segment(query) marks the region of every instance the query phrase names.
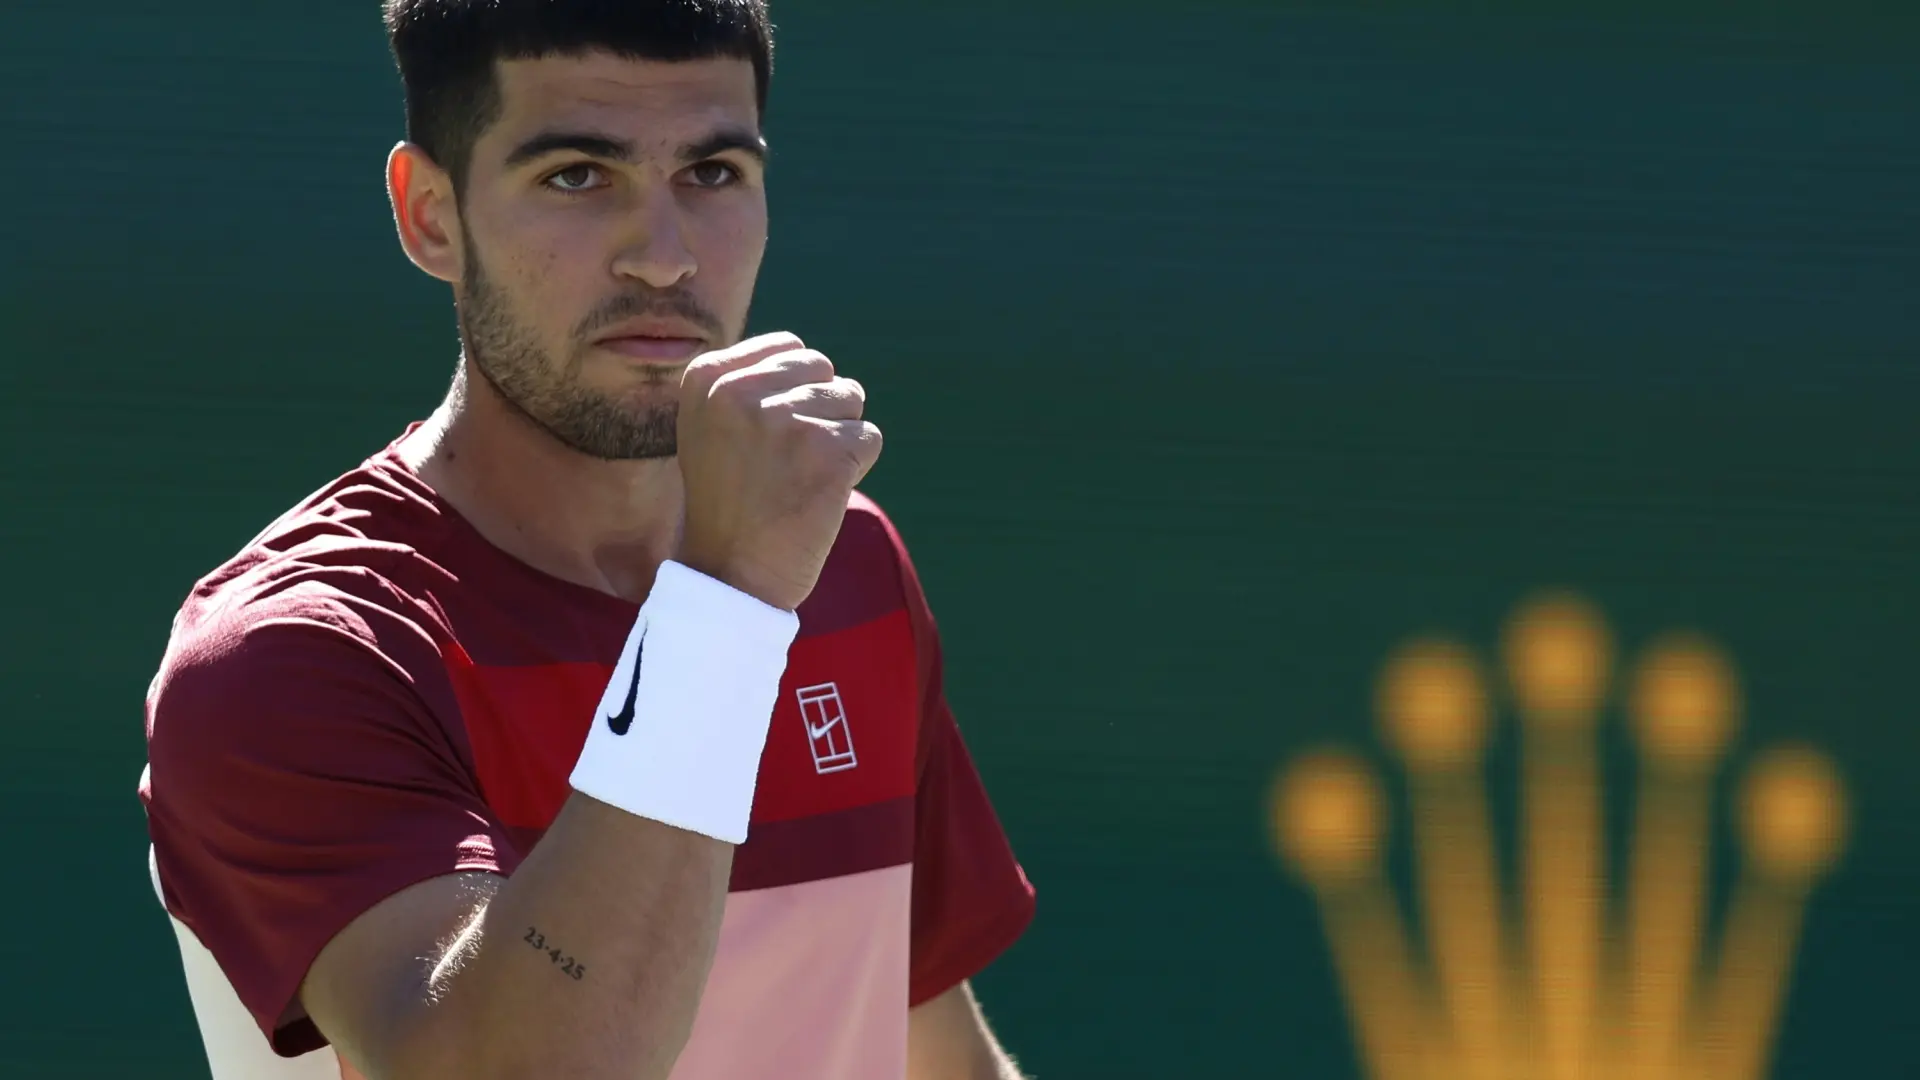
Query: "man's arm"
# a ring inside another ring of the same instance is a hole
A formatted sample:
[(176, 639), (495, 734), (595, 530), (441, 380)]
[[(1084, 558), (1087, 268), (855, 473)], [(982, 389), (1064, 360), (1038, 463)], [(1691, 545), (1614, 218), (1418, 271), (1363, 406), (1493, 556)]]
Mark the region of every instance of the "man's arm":
[(1025, 1080), (1022, 1074), (994, 1036), (986, 1022), (969, 984), (965, 982), (911, 1010), (908, 1040), (908, 1080)]
[(714, 953), (732, 858), (732, 845), (626, 813), (575, 793), (512, 879), (466, 874), (435, 879), (396, 895), (358, 917), (321, 952), (303, 985), (302, 1000), (311, 1017), (347, 1061), (373, 1080), (418, 1077), (664, 1077), (686, 1043)]
[(559, 1076), (582, 1080), (665, 1080), (688, 1038), (715, 952), (735, 844), (744, 839), (771, 698), (798, 623), (793, 613), (812, 590), (845, 516), (849, 494), (880, 452), (878, 429), (863, 421), (864, 391), (789, 334), (755, 338), (695, 360), (681, 381), (678, 462), (687, 487), (685, 525), (677, 561), (660, 570), (571, 777), (576, 791), (511, 879), (441, 878), (372, 906), (331, 939), (303, 979), (301, 1002), (320, 1031), (370, 1080), (481, 1080)]
[(1021, 1074), (988, 1027), (968, 982), (1021, 935), (1034, 914), (1034, 893), (999, 822), (946, 698), (940, 635), (906, 544), (883, 514), (877, 516), (892, 546), (915, 640), (921, 724), (918, 742), (909, 1002), (908, 1080), (1021, 1080)]

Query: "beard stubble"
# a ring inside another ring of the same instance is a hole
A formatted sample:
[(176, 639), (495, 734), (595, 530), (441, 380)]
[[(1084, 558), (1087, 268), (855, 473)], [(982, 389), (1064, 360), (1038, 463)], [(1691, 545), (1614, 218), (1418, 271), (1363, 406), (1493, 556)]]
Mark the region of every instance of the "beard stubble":
[[(464, 350), (482, 376), (514, 408), (534, 424), (574, 451), (601, 460), (642, 460), (674, 457), (677, 452), (677, 402), (667, 401), (635, 406), (585, 384), (582, 375), (592, 334), (622, 320), (647, 316), (677, 317), (699, 326), (718, 342), (721, 338), (719, 321), (683, 291), (643, 289), (618, 295), (591, 312), (569, 336), (574, 346), (565, 358), (548, 356), (531, 329), (515, 319), (508, 300), (482, 268), (470, 234), (466, 239), (467, 260), (457, 310)], [(648, 384), (657, 393), (669, 379), (664, 375)]]

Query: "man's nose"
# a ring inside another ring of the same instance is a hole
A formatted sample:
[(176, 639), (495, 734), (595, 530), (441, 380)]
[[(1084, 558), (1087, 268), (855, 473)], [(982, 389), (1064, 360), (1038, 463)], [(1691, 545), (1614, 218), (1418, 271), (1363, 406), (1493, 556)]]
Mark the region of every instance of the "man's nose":
[(671, 187), (669, 183), (648, 191), (633, 209), (631, 237), (615, 255), (612, 271), (618, 277), (640, 281), (656, 289), (667, 289), (682, 283), (694, 275), (698, 268), (696, 260), (686, 241), (682, 210)]

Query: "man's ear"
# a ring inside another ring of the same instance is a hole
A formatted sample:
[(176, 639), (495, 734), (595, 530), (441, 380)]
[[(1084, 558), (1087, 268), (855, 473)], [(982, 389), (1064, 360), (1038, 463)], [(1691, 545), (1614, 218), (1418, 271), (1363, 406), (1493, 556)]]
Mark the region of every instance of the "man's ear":
[(392, 149), (387, 164), (387, 185), (399, 238), (405, 254), (416, 266), (433, 277), (451, 284), (460, 280), (463, 254), (457, 216), (458, 212), (451, 177), (417, 144), (401, 142)]

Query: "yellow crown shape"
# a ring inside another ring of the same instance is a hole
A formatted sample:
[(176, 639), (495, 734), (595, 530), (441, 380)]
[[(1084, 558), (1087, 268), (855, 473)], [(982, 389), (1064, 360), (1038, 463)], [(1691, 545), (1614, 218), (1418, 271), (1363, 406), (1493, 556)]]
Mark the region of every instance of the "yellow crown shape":
[(1703, 946), (1715, 774), (1740, 723), (1741, 699), (1732, 664), (1716, 646), (1695, 635), (1671, 635), (1647, 647), (1630, 671), (1624, 704), (1641, 760), (1622, 894), (1611, 903), (1607, 886), (1598, 731), (1613, 666), (1611, 635), (1596, 610), (1577, 597), (1555, 592), (1523, 604), (1507, 626), (1501, 660), (1521, 722), (1519, 820), (1511, 904), (1500, 880), (1483, 773), (1493, 711), (1483, 666), (1466, 647), (1440, 640), (1414, 641), (1388, 660), (1378, 684), (1377, 703), (1382, 736), (1405, 767), (1425, 959), (1417, 960), (1383, 866), (1389, 812), (1381, 784), (1363, 758), (1338, 748), (1304, 754), (1284, 768), (1272, 790), (1271, 818), (1280, 852), (1315, 894), (1364, 1069), (1375, 1080), (1755, 1080), (1764, 1074), (1809, 891), (1841, 852), (1847, 816), (1842, 782), (1828, 759), (1805, 745), (1779, 745), (1757, 755), (1740, 780), (1736, 809), (1743, 865), (1713, 956)]

